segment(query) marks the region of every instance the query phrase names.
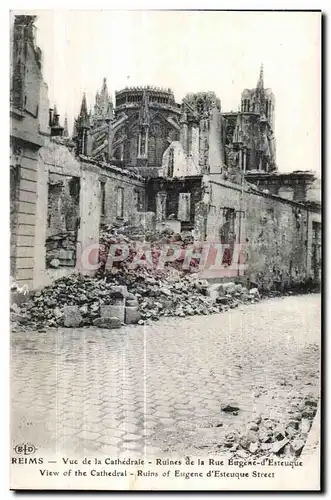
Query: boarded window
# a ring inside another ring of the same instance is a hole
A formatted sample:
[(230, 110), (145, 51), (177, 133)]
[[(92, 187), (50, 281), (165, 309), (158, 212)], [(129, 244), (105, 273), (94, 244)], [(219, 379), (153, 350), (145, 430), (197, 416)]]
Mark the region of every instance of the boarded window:
[(117, 190), (117, 217), (119, 218), (123, 218), (124, 214), (124, 189), (121, 187), (120, 186)]
[(224, 222), (222, 228), (221, 226), (220, 235), (221, 243), (226, 244), (231, 243), (234, 241), (235, 237), (235, 216), (236, 218), (235, 209), (233, 208), (224, 208), (223, 211), (223, 218)]
[(137, 212), (143, 212), (145, 209), (145, 201), (144, 192), (140, 190), (136, 190), (134, 191), (135, 207)]

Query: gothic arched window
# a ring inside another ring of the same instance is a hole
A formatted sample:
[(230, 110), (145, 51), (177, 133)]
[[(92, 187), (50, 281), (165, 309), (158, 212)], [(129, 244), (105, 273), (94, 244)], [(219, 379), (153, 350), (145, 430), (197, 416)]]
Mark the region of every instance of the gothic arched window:
[(199, 99), (197, 102), (197, 110), (199, 114), (203, 112), (204, 108), (204, 104), (202, 99)]
[(159, 121), (154, 121), (151, 128), (151, 134), (155, 137), (161, 137), (162, 135), (162, 127)]

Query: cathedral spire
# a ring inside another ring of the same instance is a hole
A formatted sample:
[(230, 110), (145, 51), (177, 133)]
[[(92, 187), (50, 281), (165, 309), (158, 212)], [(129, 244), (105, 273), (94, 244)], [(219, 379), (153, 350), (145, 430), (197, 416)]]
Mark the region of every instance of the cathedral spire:
[(104, 76), (103, 81), (103, 83), (101, 91), (101, 95), (104, 95), (108, 97), (108, 92), (106, 79)]
[(111, 97), (108, 91), (106, 78), (104, 76), (101, 91), (96, 93), (96, 97), (94, 109), (94, 116), (98, 119), (112, 120), (113, 110), (113, 106)]
[(85, 91), (83, 94), (81, 106), (80, 113), (80, 117), (87, 117), (88, 113), (87, 108), (87, 103)]
[(263, 63), (261, 63), (259, 78), (257, 84), (257, 89), (264, 89), (264, 70)]
[(79, 128), (86, 129), (90, 127), (90, 120), (88, 112), (86, 96), (85, 91), (83, 94), (80, 112), (78, 119), (77, 125)]

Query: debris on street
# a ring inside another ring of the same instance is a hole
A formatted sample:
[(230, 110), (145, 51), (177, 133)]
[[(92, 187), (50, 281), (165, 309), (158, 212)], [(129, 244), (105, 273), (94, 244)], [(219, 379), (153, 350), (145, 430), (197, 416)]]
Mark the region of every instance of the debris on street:
[[(239, 457), (254, 455), (263, 457), (275, 455), (281, 457), (299, 457), (303, 449), (311, 426), (317, 410), (317, 397), (311, 395), (301, 401), (298, 405), (295, 420), (291, 420), (284, 427), (280, 427), (277, 419), (269, 418), (257, 418), (254, 422), (247, 424), (246, 431), (240, 435), (234, 440), (230, 449), (235, 454), (240, 450)], [(224, 443), (219, 443), (219, 448), (229, 448), (229, 443), (228, 434), (224, 439)], [(313, 408), (308, 419), (302, 416), (306, 413), (307, 408)]]
[[(317, 411), (317, 397), (312, 394), (301, 399), (298, 396), (298, 400), (295, 404), (296, 408), (296, 413), (290, 417), (292, 419), (287, 421), (285, 416), (285, 425), (282, 425), (279, 418), (274, 418), (258, 415), (249, 422), (245, 424), (240, 423), (241, 417), (235, 418), (238, 414), (239, 407), (230, 403), (222, 406), (221, 410), (226, 412), (234, 423), (228, 424), (221, 422), (216, 423), (208, 428), (197, 428), (195, 434), (197, 441), (204, 442), (209, 433), (214, 446), (210, 442), (210, 448), (218, 453), (231, 453), (234, 458), (243, 459), (248, 459), (253, 455), (257, 457), (264, 457), (294, 458), (299, 457), (305, 445), (312, 423)], [(308, 409), (312, 409), (309, 414), (309, 420), (305, 416)]]
[[(222, 284), (218, 285), (217, 295), (209, 296), (210, 289), (207, 280), (200, 280), (194, 275), (183, 276), (177, 271), (171, 268), (156, 272), (141, 268), (133, 270), (119, 268), (115, 268), (103, 278), (74, 275), (59, 279), (51, 285), (38, 292), (27, 302), (18, 307), (12, 307), (12, 312), (17, 322), (21, 325), (49, 327), (64, 326), (73, 327), (93, 325), (96, 319), (101, 317), (101, 308), (108, 305), (113, 311), (111, 315), (120, 319), (122, 323), (136, 323), (143, 324), (158, 320), (161, 316), (176, 316), (180, 317), (218, 313), (246, 302), (251, 303), (260, 300), (248, 292), (247, 288), (237, 285), (232, 288), (226, 287), (225, 291)], [(118, 285), (127, 286), (128, 294), (122, 306), (115, 304), (114, 291)]]
[[(221, 312), (230, 308), (236, 308), (240, 304), (260, 301), (259, 291), (254, 288), (250, 290), (238, 283), (229, 283), (209, 284), (207, 280), (201, 280), (196, 272), (185, 272), (181, 270), (181, 257), (168, 263), (161, 269), (142, 265), (134, 267), (130, 266), (137, 252), (136, 237), (140, 241), (142, 237), (152, 242), (151, 251), (153, 263), (159, 259), (163, 243), (177, 244), (183, 249), (192, 242), (192, 236), (184, 234), (175, 234), (172, 230), (142, 232), (144, 228), (124, 226), (121, 228), (104, 230), (101, 234), (100, 241), (103, 249), (100, 253), (101, 267), (93, 277), (74, 274), (59, 279), (49, 286), (34, 293), (30, 300), (13, 310), (13, 323), (38, 328), (63, 326), (74, 327), (95, 325), (109, 329), (114, 322), (103, 321), (102, 308), (107, 306), (110, 312), (107, 317), (118, 318), (121, 324), (147, 324), (164, 316), (176, 316), (181, 317), (197, 315), (207, 315)], [(127, 244), (130, 250), (128, 258), (124, 261), (114, 262), (113, 266), (107, 268), (106, 263), (110, 244)], [(197, 261), (192, 258), (190, 271), (195, 268)]]

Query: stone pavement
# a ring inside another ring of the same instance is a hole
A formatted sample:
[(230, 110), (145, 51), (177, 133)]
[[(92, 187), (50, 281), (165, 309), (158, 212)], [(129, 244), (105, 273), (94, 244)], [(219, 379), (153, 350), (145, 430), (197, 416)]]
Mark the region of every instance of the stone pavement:
[[(222, 428), (222, 432), (241, 427), (258, 413), (281, 420), (287, 418), (291, 398), (310, 392), (319, 393), (320, 295), (272, 299), (215, 315), (189, 318), (165, 318), (149, 326), (125, 327), (119, 330), (83, 329), (51, 329), (46, 332), (12, 332), (11, 373), (11, 437), (13, 446), (25, 442), (32, 442), (38, 449), (54, 453), (68, 453), (91, 454), (98, 452), (113, 455), (124, 454), (131, 456), (135, 454), (185, 453), (199, 449), (217, 452), (218, 429)], [(241, 409), (237, 417), (221, 412), (221, 404), (234, 399)]]

